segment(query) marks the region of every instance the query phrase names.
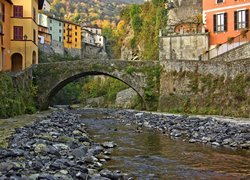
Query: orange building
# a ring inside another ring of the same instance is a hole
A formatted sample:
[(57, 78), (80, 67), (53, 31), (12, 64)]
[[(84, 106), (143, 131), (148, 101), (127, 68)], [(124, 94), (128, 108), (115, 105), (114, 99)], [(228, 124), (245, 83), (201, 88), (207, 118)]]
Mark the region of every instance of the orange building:
[[(233, 38), (240, 35), (243, 31), (249, 29), (249, 18), (250, 0), (203, 0), (203, 20), (206, 28), (210, 34), (209, 41), (210, 39), (210, 46), (213, 46), (227, 42), (230, 38)], [(250, 36), (246, 38), (249, 42)]]
[(10, 71), (11, 69), (11, 65), (10, 46), (10, 35), (11, 37), (10, 30), (10, 26), (11, 8), (12, 4), (13, 4), (11, 0), (0, 0), (0, 41), (0, 71)]

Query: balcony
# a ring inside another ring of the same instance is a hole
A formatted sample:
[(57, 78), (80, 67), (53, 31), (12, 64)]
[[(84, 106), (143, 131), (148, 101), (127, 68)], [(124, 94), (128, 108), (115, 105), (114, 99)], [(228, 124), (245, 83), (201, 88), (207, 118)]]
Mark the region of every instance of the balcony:
[(72, 39), (70, 38), (68, 38), (67, 41), (67, 43), (72, 43)]

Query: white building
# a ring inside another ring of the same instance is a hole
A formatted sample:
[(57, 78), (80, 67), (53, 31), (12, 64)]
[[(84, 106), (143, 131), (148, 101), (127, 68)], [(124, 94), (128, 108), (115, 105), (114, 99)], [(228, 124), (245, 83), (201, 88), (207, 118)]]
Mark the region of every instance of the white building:
[(89, 31), (93, 33), (94, 34), (102, 35), (102, 28), (101, 28), (97, 26), (84, 26), (81, 28)]
[(48, 12), (50, 12), (51, 8), (51, 7), (50, 3), (46, 0), (44, 0), (44, 2), (42, 10)]
[(103, 35), (102, 37), (102, 28), (100, 28), (96, 26), (90, 27), (92, 26), (85, 26), (83, 27), (82, 28), (82, 35), (83, 39), (82, 42), (93, 45), (99, 47), (104, 47), (105, 45), (105, 39)]

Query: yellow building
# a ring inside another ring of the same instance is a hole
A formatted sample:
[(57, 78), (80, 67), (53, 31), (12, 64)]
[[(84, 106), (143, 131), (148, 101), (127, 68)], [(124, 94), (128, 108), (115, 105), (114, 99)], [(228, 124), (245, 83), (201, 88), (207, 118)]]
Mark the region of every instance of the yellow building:
[(64, 47), (68, 49), (81, 49), (81, 26), (75, 23), (67, 21), (64, 21)]
[(11, 9), (12, 5), (12, 1), (10, 0), (0, 0), (0, 41), (0, 71), (10, 71), (11, 69), (10, 46), (10, 25)]
[(11, 53), (12, 71), (18, 71), (29, 67), (33, 64), (37, 64), (38, 60), (38, 30), (37, 19), (38, 9), (42, 9), (43, 3), (44, 0), (12, 0), (13, 3), (12, 8), (11, 21), (10, 25), (11, 39)]

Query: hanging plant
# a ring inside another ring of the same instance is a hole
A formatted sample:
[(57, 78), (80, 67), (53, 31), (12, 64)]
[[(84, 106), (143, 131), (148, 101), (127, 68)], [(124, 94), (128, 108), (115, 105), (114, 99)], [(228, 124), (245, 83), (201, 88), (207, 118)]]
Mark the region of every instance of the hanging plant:
[(234, 42), (234, 37), (228, 37), (227, 42), (228, 44), (232, 44), (233, 40)]
[(243, 29), (242, 31), (241, 29), (240, 35), (244, 38), (248, 37), (247, 36), (247, 34), (249, 30), (247, 29)]

